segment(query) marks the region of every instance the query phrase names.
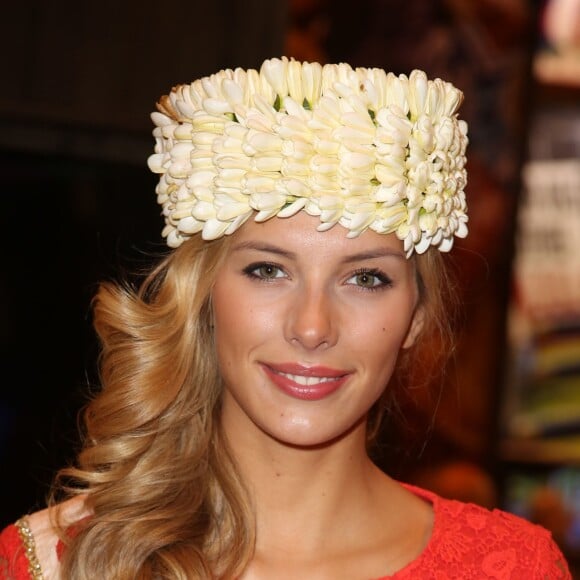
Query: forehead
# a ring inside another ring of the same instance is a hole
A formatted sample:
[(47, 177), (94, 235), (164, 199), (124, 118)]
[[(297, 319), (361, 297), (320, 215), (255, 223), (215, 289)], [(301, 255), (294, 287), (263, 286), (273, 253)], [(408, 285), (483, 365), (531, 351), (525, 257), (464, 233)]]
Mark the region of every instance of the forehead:
[(233, 242), (234, 247), (250, 242), (258, 242), (278, 246), (289, 252), (295, 253), (301, 256), (311, 255), (315, 252), (317, 256), (337, 257), (353, 254), (376, 251), (386, 252), (401, 257), (406, 260), (402, 241), (397, 238), (395, 234), (379, 234), (368, 229), (355, 238), (347, 238), (348, 230), (337, 224), (329, 230), (321, 232), (316, 229), (320, 224), (319, 217), (311, 216), (302, 211), (291, 217), (285, 218), (275, 217), (261, 223), (256, 222), (250, 219), (236, 232)]

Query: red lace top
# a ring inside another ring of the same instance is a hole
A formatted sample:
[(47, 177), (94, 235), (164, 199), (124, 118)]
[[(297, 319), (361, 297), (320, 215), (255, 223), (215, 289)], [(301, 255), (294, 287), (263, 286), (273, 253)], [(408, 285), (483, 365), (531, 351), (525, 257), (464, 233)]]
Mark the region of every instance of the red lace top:
[[(540, 580), (573, 579), (564, 557), (547, 530), (514, 515), (498, 510), (490, 511), (475, 505), (444, 499), (430, 492), (410, 486), (405, 486), (411, 491), (432, 504), (434, 511), (434, 525), (431, 538), (420, 556), (394, 575), (380, 579), (411, 580), (487, 579), (500, 580)], [(20, 534), (13, 524), (4, 529), (0, 535), (0, 579), (5, 580), (28, 580), (32, 578), (28, 570), (28, 562)], [(58, 551), (60, 546), (55, 542), (54, 549)], [(51, 578), (45, 574), (45, 580)]]

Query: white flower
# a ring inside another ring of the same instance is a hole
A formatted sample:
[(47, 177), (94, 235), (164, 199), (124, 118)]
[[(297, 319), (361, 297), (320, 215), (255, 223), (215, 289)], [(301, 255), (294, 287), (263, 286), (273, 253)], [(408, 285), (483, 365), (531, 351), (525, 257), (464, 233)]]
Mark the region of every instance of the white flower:
[(315, 102), (319, 100), (321, 88), (322, 72), (322, 66), (318, 63), (310, 63), (306, 62), (302, 64), (302, 84), (304, 99), (309, 107)]
[(266, 60), (262, 65), (260, 72), (263, 77), (270, 85), (278, 96), (283, 97), (288, 96), (288, 75), (287, 71), (288, 67), (288, 58), (279, 59), (275, 58), (274, 59)]
[(292, 202), (287, 204), (287, 205), (278, 211), (276, 215), (281, 218), (290, 217), (305, 207), (308, 202), (308, 198), (302, 197), (304, 198), (299, 198)]
[(409, 111), (411, 116), (411, 120), (416, 119), (424, 113), (427, 101), (428, 87), (428, 83), (426, 75), (423, 71), (414, 70), (409, 77), (408, 88), (408, 93)]
[(160, 175), (156, 193), (166, 223), (162, 233), (170, 247), (176, 247), (199, 231), (204, 239), (215, 239), (233, 233), (251, 216), (260, 222), (275, 216), (288, 217), (301, 210), (320, 218), (320, 232), (340, 223), (352, 238), (368, 228), (380, 233), (394, 232), (402, 240), (407, 254), (426, 251), (431, 245), (447, 252), (453, 245), (453, 238), (467, 235), (467, 207), (465, 202), (467, 126), (456, 114), (463, 94), (450, 84), (438, 79), (430, 81), (421, 70), (397, 76), (377, 68), (351, 68), (348, 64), (323, 65), (284, 58), (266, 60), (259, 69), (227, 69), (185, 85), (180, 85), (159, 100), (157, 111), (153, 113), (155, 148), (147, 162), (152, 172)]

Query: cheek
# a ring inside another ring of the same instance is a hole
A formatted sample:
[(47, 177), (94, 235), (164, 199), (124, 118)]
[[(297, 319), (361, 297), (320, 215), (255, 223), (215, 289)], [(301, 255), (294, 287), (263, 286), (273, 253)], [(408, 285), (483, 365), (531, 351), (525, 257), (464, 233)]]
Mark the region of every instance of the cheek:
[(386, 314), (382, 316), (369, 316), (358, 320), (356, 324), (352, 326), (348, 334), (350, 346), (360, 352), (366, 353), (379, 367), (383, 362), (389, 364), (400, 352), (406, 339), (411, 322), (406, 306), (399, 309), (393, 308)]
[(271, 306), (258, 304), (243, 292), (228, 292), (218, 285), (215, 289), (213, 296), (213, 313), (215, 329), (215, 340), (218, 353), (224, 363), (222, 356), (229, 352), (228, 359), (233, 353), (248, 351), (271, 335), (275, 328), (275, 316)]

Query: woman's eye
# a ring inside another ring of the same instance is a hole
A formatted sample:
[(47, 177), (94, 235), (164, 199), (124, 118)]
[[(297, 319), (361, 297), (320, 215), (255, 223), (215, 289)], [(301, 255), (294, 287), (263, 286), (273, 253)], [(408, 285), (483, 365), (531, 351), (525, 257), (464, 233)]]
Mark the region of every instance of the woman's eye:
[(356, 273), (348, 279), (348, 283), (366, 289), (376, 289), (390, 284), (391, 282), (389, 278), (379, 271), (371, 270), (365, 270)]
[(262, 279), (268, 280), (285, 277), (285, 275), (283, 271), (280, 267), (273, 264), (267, 263), (261, 264), (253, 264), (244, 269), (244, 273), (252, 277)]

